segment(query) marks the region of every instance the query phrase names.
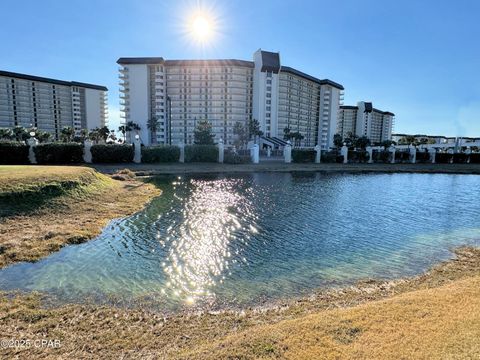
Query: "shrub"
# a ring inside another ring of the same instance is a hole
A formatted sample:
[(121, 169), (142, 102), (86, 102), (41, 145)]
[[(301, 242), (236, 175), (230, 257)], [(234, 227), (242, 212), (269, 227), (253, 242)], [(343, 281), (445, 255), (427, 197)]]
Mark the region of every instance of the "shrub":
[(456, 153), (454, 154), (453, 155), (453, 163), (466, 163), (468, 158), (468, 155), (464, 153)]
[(185, 147), (185, 162), (218, 162), (218, 148), (214, 145), (189, 145)]
[(450, 163), (451, 157), (452, 159), (452, 154), (446, 153), (437, 153), (435, 159), (436, 163)]
[(377, 151), (375, 149), (372, 153), (372, 157), (374, 162), (377, 163), (386, 163), (390, 162), (390, 152), (386, 150), (381, 151)]
[(0, 142), (0, 164), (28, 164), (29, 162), (28, 156), (29, 152), (29, 146), (22, 142)]
[(316, 151), (314, 150), (292, 149), (292, 161), (296, 163), (301, 163), (314, 162), (315, 160), (316, 155)]
[(470, 163), (480, 163), (480, 153), (472, 153), (470, 156)]
[(348, 161), (352, 163), (364, 163), (368, 161), (369, 159), (369, 155), (367, 151), (363, 150), (349, 150), (348, 153)]
[(410, 162), (410, 153), (407, 149), (407, 151), (397, 151), (395, 154), (395, 162), (398, 163), (406, 163)]
[(142, 162), (147, 163), (170, 162), (178, 162), (180, 155), (180, 149), (178, 146), (166, 145), (158, 145), (160, 146), (142, 147), (141, 151), (142, 155)]
[(426, 163), (430, 161), (430, 155), (428, 151), (417, 151), (416, 154), (416, 162), (419, 163)]
[(251, 163), (251, 159), (250, 155), (241, 155), (230, 150), (225, 150), (224, 155), (224, 163), (231, 164), (242, 164)]
[(34, 147), (35, 154), (37, 163), (42, 164), (58, 164), (79, 163), (83, 162), (83, 145), (78, 143), (46, 143), (44, 144), (40, 144)]
[(126, 144), (101, 144), (97, 145), (93, 145), (91, 148), (92, 158), (92, 162), (97, 163), (117, 163), (132, 162), (134, 155), (134, 149), (132, 145)]
[(332, 152), (322, 152), (321, 158), (321, 162), (328, 163), (343, 163), (343, 155), (338, 155), (338, 153), (334, 151), (330, 151)]

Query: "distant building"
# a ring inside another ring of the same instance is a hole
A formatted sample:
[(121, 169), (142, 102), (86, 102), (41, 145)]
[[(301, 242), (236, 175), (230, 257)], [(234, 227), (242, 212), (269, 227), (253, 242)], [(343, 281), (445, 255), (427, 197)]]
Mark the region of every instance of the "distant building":
[(392, 131), (394, 124), (394, 114), (387, 111), (383, 111), (373, 108), (372, 102), (358, 102), (357, 106), (340, 106), (336, 132), (344, 138), (350, 134), (368, 137), (372, 143), (376, 143), (391, 139), (392, 135)]
[[(319, 143), (325, 150), (332, 146), (339, 106), (343, 98), (343, 86), (329, 80), (321, 80), (289, 67), (281, 66), (279, 53), (257, 50), (254, 55), (254, 61), (229, 59), (209, 60), (165, 60), (161, 57), (147, 58), (120, 58), (117, 62), (120, 66), (122, 116), (125, 122), (132, 121), (140, 125), (141, 140), (146, 144), (156, 143), (193, 144), (196, 122), (207, 119), (211, 124), (215, 140), (223, 139), (227, 146), (232, 145), (235, 138), (233, 130), (236, 123), (247, 124), (250, 119), (257, 119), (264, 134), (263, 143), (274, 143), (279, 139), (283, 139), (285, 128), (289, 128), (291, 132), (299, 132), (304, 136), (301, 146), (314, 146)], [(154, 134), (149, 130), (147, 124), (150, 119), (158, 119), (159, 127)]]
[(77, 132), (83, 129), (90, 129), (105, 126), (107, 122), (107, 107), (106, 98), (108, 89), (102, 86), (71, 81), (65, 81), (4, 71), (0, 71), (0, 127), (10, 128), (15, 126), (34, 127), (50, 133), (58, 140), (62, 128), (68, 126), (74, 128)]
[[(408, 138), (415, 138), (415, 142), (420, 143), (440, 144), (453, 143), (457, 142), (457, 137), (450, 137), (438, 135), (413, 134), (404, 134), (396, 133), (392, 135), (392, 140), (399, 144), (403, 143)], [(475, 142), (480, 141), (480, 138), (470, 137), (459, 137), (458, 139), (462, 141), (462, 143)]]

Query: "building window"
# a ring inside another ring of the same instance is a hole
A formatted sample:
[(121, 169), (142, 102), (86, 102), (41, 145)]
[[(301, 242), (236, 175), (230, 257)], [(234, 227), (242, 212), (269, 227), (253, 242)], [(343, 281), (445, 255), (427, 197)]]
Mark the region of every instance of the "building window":
[(266, 104), (270, 105), (271, 104), (271, 100), (266, 100)]
[(267, 79), (266, 83), (269, 85), (273, 82), (272, 81), (271, 79)]
[(267, 93), (266, 96), (267, 98), (271, 98), (271, 93)]
[(267, 86), (267, 91), (271, 91), (272, 87), (271, 89), (271, 86)]

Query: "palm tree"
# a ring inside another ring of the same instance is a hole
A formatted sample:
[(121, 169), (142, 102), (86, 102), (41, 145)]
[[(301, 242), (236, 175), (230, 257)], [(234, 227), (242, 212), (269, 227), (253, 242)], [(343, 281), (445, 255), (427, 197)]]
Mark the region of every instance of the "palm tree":
[(156, 132), (159, 126), (159, 121), (157, 117), (153, 117), (155, 118), (150, 118), (147, 122), (147, 127), (151, 132), (151, 141), (152, 143), (156, 143), (157, 141)]
[(15, 138), (14, 134), (12, 130), (8, 128), (0, 128), (0, 139), (8, 140), (12, 140)]
[(98, 142), (102, 139), (102, 135), (99, 130), (100, 129), (97, 128), (93, 129), (89, 132), (88, 137), (91, 140), (95, 143), (98, 144)]
[[(141, 127), (136, 123), (132, 121), (128, 121), (126, 124), (126, 131), (128, 132), (132, 132), (130, 131), (134, 130), (138, 133), (141, 129)], [(130, 133), (130, 142), (132, 142), (131, 135)]]
[(29, 135), (25, 128), (21, 126), (15, 126), (12, 130), (14, 136), (16, 141), (24, 141), (28, 139), (29, 137)]
[(49, 141), (52, 135), (48, 132), (40, 130), (37, 130), (36, 133), (35, 137), (37, 138), (40, 143), (45, 143)]
[(103, 127), (97, 129), (102, 139), (106, 142), (110, 134), (110, 131), (107, 126), (103, 126)]
[(123, 137), (124, 143), (126, 142), (126, 137), (127, 129), (126, 125), (121, 125), (120, 127), (119, 125), (118, 131), (122, 133)]
[(64, 142), (71, 142), (75, 134), (75, 130), (71, 127), (67, 126), (68, 127), (63, 127), (61, 131), (61, 137)]

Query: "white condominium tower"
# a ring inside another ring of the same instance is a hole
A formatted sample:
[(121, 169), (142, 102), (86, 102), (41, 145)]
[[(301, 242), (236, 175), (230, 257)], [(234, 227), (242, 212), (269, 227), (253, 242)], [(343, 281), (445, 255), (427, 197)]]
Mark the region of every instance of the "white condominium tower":
[(68, 126), (74, 128), (77, 132), (83, 129), (91, 129), (105, 126), (107, 121), (107, 107), (106, 102), (107, 88), (103, 86), (70, 81), (65, 81), (35, 76), (4, 71), (0, 71), (0, 127), (11, 128), (17, 126), (34, 127), (51, 133), (55, 139), (59, 138), (62, 128)]
[(369, 138), (372, 143), (378, 143), (387, 140), (391, 140), (395, 114), (387, 111), (383, 111), (373, 108), (372, 102), (357, 102), (357, 106), (340, 106), (336, 132), (344, 138), (351, 134), (359, 136), (365, 136)]
[[(291, 132), (300, 132), (304, 137), (301, 145), (312, 146), (319, 144), (325, 149), (332, 146), (339, 106), (341, 102), (343, 86), (329, 80), (320, 80), (292, 68), (280, 66), (280, 54), (258, 50), (254, 55), (254, 61), (234, 60), (165, 60), (161, 57), (151, 58), (120, 58), (117, 62), (120, 66), (122, 116), (125, 122), (132, 121), (140, 125), (141, 140), (146, 144), (159, 143), (164, 144), (193, 143), (194, 130), (198, 121), (207, 120), (211, 123), (216, 142), (221, 138), (228, 145), (232, 145), (235, 137), (233, 130), (236, 123), (247, 124), (250, 119), (257, 119), (264, 134), (263, 142), (277, 143), (276, 139), (283, 139), (284, 129), (289, 128)], [(155, 133), (151, 132), (148, 126), (149, 119), (158, 119), (159, 125)]]

